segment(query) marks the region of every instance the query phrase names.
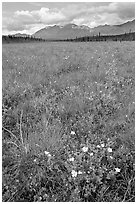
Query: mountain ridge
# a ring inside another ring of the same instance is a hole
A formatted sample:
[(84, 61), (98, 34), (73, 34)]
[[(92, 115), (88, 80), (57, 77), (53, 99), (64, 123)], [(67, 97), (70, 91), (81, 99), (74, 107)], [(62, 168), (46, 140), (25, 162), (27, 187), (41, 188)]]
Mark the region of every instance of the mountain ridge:
[(26, 37), (30, 36), (37, 38), (41, 38), (47, 40), (62, 40), (71, 39), (88, 36), (99, 35), (97, 34), (104, 35), (117, 35), (126, 33), (135, 32), (135, 18), (134, 20), (125, 22), (125, 23), (117, 25), (110, 25), (106, 24), (97, 26), (98, 27), (91, 28), (85, 25), (77, 25), (73, 23), (62, 25), (46, 26), (46, 27), (39, 30), (33, 34), (32, 35), (26, 34), (17, 33), (12, 36), (19, 37)]
[(117, 35), (125, 33), (134, 32), (135, 32), (135, 18), (134, 20), (125, 22), (125, 23), (117, 25), (110, 25), (104, 24), (106, 25), (100, 25), (96, 27), (92, 28), (88, 27), (89, 26), (82, 25), (78, 26), (78, 25), (72, 23), (64, 25), (65, 26), (60, 25), (48, 26), (39, 30), (31, 36), (33, 36), (41, 38), (48, 40), (54, 40), (69, 39), (73, 39), (77, 37), (82, 37), (87, 36), (98, 35), (99, 33), (102, 35)]

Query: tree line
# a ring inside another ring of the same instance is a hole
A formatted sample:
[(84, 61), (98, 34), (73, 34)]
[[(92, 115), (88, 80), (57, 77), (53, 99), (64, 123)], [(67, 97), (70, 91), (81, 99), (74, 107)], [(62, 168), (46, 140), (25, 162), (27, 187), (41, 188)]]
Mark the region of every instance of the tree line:
[(32, 42), (44, 42), (45, 40), (45, 39), (33, 37), (34, 36), (21, 36), (7, 35), (8, 36), (4, 35), (2, 37), (2, 43), (17, 43)]
[(68, 39), (64, 41), (80, 42), (86, 42), (90, 41), (94, 42), (99, 41), (135, 41), (135, 32), (131, 32), (133, 33), (128, 33), (116, 35), (102, 35), (99, 33), (98, 35), (88, 36), (81, 37), (77, 37), (74, 39)]
[(61, 41), (68, 42), (88, 42), (107, 41), (135, 41), (135, 32), (125, 33), (126, 34), (112, 35), (101, 35), (99, 31), (99, 34), (97, 35), (90, 36), (78, 37), (71, 39), (72, 38), (65, 39), (61, 39), (57, 40), (57, 39), (46, 40), (41, 38), (37, 38), (33, 36), (13, 36), (15, 35), (2, 36), (2, 43), (16, 43), (33, 42), (63, 42)]

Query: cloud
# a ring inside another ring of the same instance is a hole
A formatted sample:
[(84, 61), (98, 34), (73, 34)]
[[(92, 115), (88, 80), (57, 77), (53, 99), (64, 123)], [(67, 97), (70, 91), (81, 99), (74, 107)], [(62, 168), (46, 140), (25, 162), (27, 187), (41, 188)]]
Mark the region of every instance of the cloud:
[(21, 19), (19, 20), (24, 19), (21, 21), (25, 22), (23, 21), (30, 23), (28, 22), (33, 23), (43, 23), (48, 24), (57, 23), (65, 19), (65, 17), (61, 12), (56, 9), (53, 10), (48, 8), (43, 7), (39, 10), (29, 11), (16, 11), (14, 17), (17, 19)]
[(131, 20), (135, 18), (135, 3), (131, 2), (110, 2), (105, 2), (100, 3), (98, 2), (91, 3), (88, 2), (84, 3), (67, 3), (65, 7), (63, 3), (61, 7), (44, 7), (44, 6), (39, 9), (27, 10), (18, 10), (13, 13), (12, 16), (10, 16), (4, 12), (3, 15), (3, 30), (10, 31), (8, 32), (15, 31), (22, 31), (35, 32), (43, 27), (47, 25), (61, 24), (70, 23), (75, 23), (79, 25), (86, 25), (92, 27), (107, 23), (108, 24), (117, 24), (122, 23), (128, 20)]
[[(104, 4), (106, 5), (101, 4), (100, 6), (92, 7), (86, 5), (87, 7), (88, 8), (84, 7), (80, 10), (81, 9), (77, 8), (78, 12), (77, 12), (73, 15), (73, 19), (72, 22), (78, 24), (78, 25), (82, 24), (86, 25), (90, 27), (94, 27), (100, 25), (107, 24), (114, 25), (123, 23), (126, 21), (131, 20), (135, 18), (135, 4), (133, 3), (126, 3), (112, 2), (114, 3)], [(69, 13), (69, 10), (67, 10), (67, 13)]]
[(124, 3), (120, 2), (119, 3), (115, 3), (116, 5), (116, 13), (118, 14), (119, 18), (123, 19), (123, 20), (135, 18), (135, 3), (131, 2), (133, 3), (127, 2)]
[[(24, 10), (18, 11), (20, 10), (15, 11), (12, 17), (13, 18), (4, 17), (3, 20), (3, 31), (6, 32), (8, 31), (6, 30), (13, 31), (19, 31), (24, 32), (24, 30), (26, 30), (30, 33), (32, 31), (36, 32), (38, 30), (47, 25), (57, 24), (65, 20), (65, 17), (59, 10), (55, 9), (51, 9), (42, 7), (40, 10), (36, 10), (30, 11)], [(34, 29), (31, 28), (33, 27)]]

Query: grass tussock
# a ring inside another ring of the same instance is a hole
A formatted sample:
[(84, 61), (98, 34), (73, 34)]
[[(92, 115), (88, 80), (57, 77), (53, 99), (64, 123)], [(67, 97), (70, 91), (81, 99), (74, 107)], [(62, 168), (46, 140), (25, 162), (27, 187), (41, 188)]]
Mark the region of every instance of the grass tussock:
[(3, 143), (3, 182), (3, 201), (26, 202), (57, 202), (135, 202), (135, 146), (134, 141), (135, 101), (134, 97), (135, 93), (135, 83), (134, 70), (135, 66), (134, 51), (134, 42), (111, 42), (109, 43), (56, 43), (13, 45), (3, 45), (3, 99), (2, 103)]

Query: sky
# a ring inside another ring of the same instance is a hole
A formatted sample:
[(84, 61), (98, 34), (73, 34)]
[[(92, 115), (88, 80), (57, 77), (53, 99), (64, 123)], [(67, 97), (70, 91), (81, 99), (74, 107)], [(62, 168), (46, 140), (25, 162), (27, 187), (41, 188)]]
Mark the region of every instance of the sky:
[(6, 35), (9, 34), (21, 33), (32, 34), (41, 29), (47, 26), (58, 25), (63, 25), (67, 24), (72, 23), (79, 25), (84, 25), (88, 26), (92, 28), (97, 26), (106, 24), (113, 25), (117, 25), (135, 19), (135, 3), (133, 2), (75, 2), (59, 2), (61, 3), (55, 2), (2, 2), (2, 34)]

